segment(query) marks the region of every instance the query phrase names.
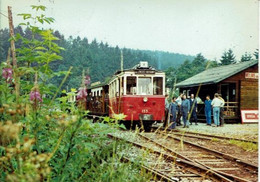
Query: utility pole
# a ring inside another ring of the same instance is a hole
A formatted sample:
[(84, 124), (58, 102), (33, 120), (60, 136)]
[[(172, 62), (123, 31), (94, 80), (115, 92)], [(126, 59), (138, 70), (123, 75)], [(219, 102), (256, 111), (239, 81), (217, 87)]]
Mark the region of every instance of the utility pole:
[(121, 49), (121, 71), (123, 71), (123, 53)]

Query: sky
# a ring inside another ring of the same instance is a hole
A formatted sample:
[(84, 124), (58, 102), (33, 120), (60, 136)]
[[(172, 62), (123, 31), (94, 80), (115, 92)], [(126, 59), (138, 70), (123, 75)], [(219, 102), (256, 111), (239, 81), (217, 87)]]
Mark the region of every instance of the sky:
[[(47, 7), (45, 14), (55, 19), (55, 23), (51, 25), (52, 29), (58, 30), (67, 37), (72, 36), (88, 37), (89, 42), (95, 38), (98, 42), (102, 41), (114, 46), (145, 50), (158, 50), (191, 55), (195, 55), (201, 53), (208, 59), (215, 60), (219, 60), (224, 51), (230, 48), (233, 50), (238, 61), (245, 52), (253, 53), (258, 46), (259, 40), (259, 4), (258, 0), (0, 0), (0, 10), (2, 14), (7, 15), (7, 5), (12, 6), (14, 22), (17, 26), (22, 20), (16, 16), (19, 13), (35, 13), (31, 10), (30, 5), (43, 5)], [(0, 21), (1, 28), (8, 27), (8, 19), (0, 14)]]

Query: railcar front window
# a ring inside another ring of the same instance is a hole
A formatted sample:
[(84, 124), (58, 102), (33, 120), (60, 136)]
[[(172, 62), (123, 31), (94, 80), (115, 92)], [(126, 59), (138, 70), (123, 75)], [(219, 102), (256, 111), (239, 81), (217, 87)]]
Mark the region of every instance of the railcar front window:
[(141, 95), (152, 95), (152, 85), (151, 78), (138, 78), (138, 94)]
[(153, 80), (153, 94), (156, 95), (162, 95), (163, 93), (162, 88), (163, 90), (163, 78), (161, 77), (154, 77)]
[(127, 79), (127, 94), (130, 95), (135, 95), (136, 93), (136, 77), (132, 76), (128, 76)]

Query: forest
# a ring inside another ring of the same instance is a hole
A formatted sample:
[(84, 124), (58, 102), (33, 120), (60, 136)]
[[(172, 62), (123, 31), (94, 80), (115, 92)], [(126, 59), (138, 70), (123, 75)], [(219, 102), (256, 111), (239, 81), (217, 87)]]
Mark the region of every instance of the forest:
[[(90, 77), (92, 83), (98, 81), (103, 82), (108, 80), (116, 71), (120, 69), (121, 51), (122, 53), (124, 65), (124, 69), (130, 68), (142, 61), (148, 61), (150, 65), (157, 69), (165, 71), (167, 76), (167, 87), (173, 88), (175, 77), (177, 83), (186, 79), (204, 70), (209, 62), (210, 64), (208, 68), (222, 65), (233, 64), (240, 61), (248, 61), (252, 59), (258, 59), (258, 50), (257, 48), (253, 55), (246, 52), (241, 58), (237, 60), (232, 50), (224, 51), (221, 60), (209, 60), (200, 53), (194, 56), (160, 51), (137, 50), (126, 48), (113, 47), (108, 44), (109, 43), (99, 42), (95, 39), (93, 41), (89, 42), (87, 38), (74, 37), (70, 36), (66, 39), (62, 33), (58, 31), (53, 31), (53, 34), (56, 38), (55, 43), (62, 48), (60, 55), (63, 59), (59, 60), (55, 60), (50, 63), (50, 66), (53, 71), (67, 71), (72, 66), (73, 68), (70, 75), (62, 88), (69, 90), (71, 88), (79, 87), (81, 82), (81, 74), (84, 69)], [(0, 62), (4, 62), (6, 60), (9, 46), (9, 32), (7, 28), (0, 30)], [(19, 26), (14, 29), (15, 34), (31, 40), (32, 37), (32, 33), (30, 29)], [(51, 84), (58, 85), (61, 81), (63, 77), (56, 76), (51, 79)], [(24, 46), (20, 40), (16, 42), (16, 47), (19, 49)], [(36, 35), (34, 39), (39, 40), (42, 39)]]
[[(72, 73), (64, 85), (68, 86), (68, 88), (73, 88), (76, 86), (80, 86), (81, 80), (81, 75), (83, 70), (88, 71), (88, 73), (91, 77), (92, 82), (100, 81), (102, 82), (111, 77), (116, 71), (120, 69), (121, 51), (123, 56), (124, 68), (130, 68), (142, 61), (148, 61), (150, 65), (158, 69), (165, 70), (169, 67), (178, 67), (186, 60), (193, 60), (194, 56), (158, 51), (137, 50), (125, 48), (120, 49), (118, 46), (114, 47), (108, 45), (108, 43), (98, 42), (95, 38), (93, 41), (89, 42), (87, 38), (82, 38), (78, 37), (74, 38), (71, 36), (67, 39), (58, 31), (54, 31), (53, 35), (58, 39), (54, 41), (59, 46), (63, 48), (60, 53), (62, 60), (51, 62), (50, 67), (55, 71), (67, 71), (71, 65), (73, 66)], [(1, 40), (0, 49), (0, 61), (2, 62), (6, 60), (9, 46), (9, 33), (8, 29), (0, 29), (0, 42)], [(24, 29), (20, 26), (19, 26), (14, 29), (15, 33), (20, 35), (25, 38), (30, 39), (32, 38), (32, 32), (28, 28)], [(62, 80), (59, 76), (52, 79), (52, 83), (56, 85)], [(18, 49), (22, 47), (21, 41), (17, 41), (16, 46)], [(35, 40), (40, 40), (40, 37), (35, 36)]]

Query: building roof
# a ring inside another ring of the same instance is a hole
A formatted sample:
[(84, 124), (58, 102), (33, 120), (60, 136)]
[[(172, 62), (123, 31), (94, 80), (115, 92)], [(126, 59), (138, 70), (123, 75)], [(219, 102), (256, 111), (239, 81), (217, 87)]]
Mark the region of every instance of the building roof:
[(248, 61), (235, 64), (228, 65), (216, 67), (214, 68), (208, 69), (200, 73), (181, 82), (177, 84), (176, 83), (176, 87), (188, 87), (197, 86), (201, 84), (203, 85), (214, 84), (219, 82), (236, 74), (254, 65), (258, 64), (258, 60), (251, 60), (253, 61)]

